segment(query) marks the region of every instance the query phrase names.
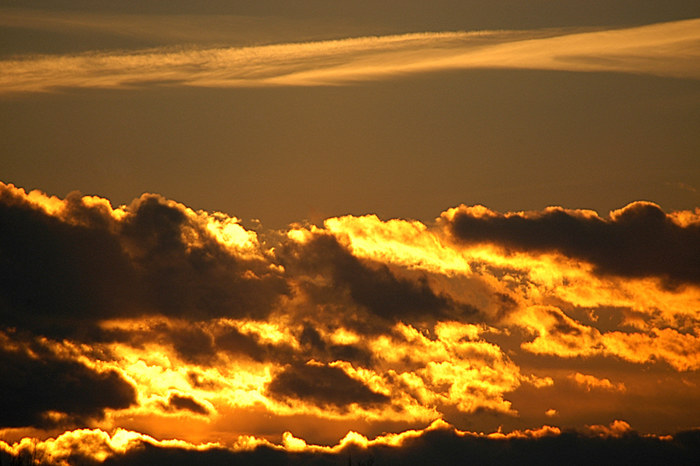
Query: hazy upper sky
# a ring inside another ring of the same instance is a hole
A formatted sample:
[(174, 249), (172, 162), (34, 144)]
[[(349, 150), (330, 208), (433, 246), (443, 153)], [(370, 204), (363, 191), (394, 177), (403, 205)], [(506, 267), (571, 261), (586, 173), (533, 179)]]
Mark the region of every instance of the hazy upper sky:
[(200, 460), (303, 463), (310, 459), (346, 465), (349, 457), (385, 463), (459, 458), (508, 444), (514, 459), (566, 450), (564, 430), (572, 429), (593, 462), (605, 463), (610, 451), (681, 462), (700, 425), (700, 250), (700, 2), (688, 0), (294, 1), (12, 1), (0, 1), (0, 372), (10, 374), (0, 384), (0, 459), (30, 451), (37, 439), (46, 463), (63, 461), (153, 464), (182, 456), (183, 465)]
[[(431, 220), (441, 209), (461, 203), (481, 203), (497, 209), (527, 209), (558, 205), (596, 209), (603, 213), (638, 199), (654, 200), (670, 210), (697, 206), (700, 183), (700, 81), (697, 22), (626, 33), (630, 27), (700, 17), (700, 6), (691, 1), (585, 2), (581, 1), (409, 2), (213, 2), (197, 8), (186, 2), (67, 2), (6, 2), (0, 15), (3, 61), (0, 94), (2, 127), (0, 172), (4, 181), (63, 195), (73, 190), (108, 196), (113, 202), (126, 203), (143, 192), (157, 192), (201, 209), (221, 210), (245, 219), (259, 218), (269, 227), (282, 227), (289, 222), (347, 213), (366, 213)], [(373, 43), (345, 41), (299, 50), (293, 43), (369, 36), (378, 36)], [(461, 32), (465, 34), (389, 39), (386, 34)], [(595, 33), (608, 28), (623, 29), (619, 38)], [(320, 69), (321, 77), (303, 76)]]

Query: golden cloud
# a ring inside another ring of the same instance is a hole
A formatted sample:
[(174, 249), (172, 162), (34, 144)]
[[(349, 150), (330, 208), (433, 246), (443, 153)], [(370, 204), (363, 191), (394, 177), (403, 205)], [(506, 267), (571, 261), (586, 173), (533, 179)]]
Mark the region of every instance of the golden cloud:
[(189, 49), (157, 49), (123, 53), (91, 53), (82, 55), (29, 57), (0, 62), (0, 93), (44, 92), (63, 87), (92, 88), (126, 88), (157, 84), (213, 87), (331, 85), (357, 81), (387, 79), (402, 75), (446, 70), (492, 68), (553, 70), (587, 72), (620, 72), (696, 79), (700, 78), (700, 56), (698, 52), (700, 20), (690, 19), (630, 28), (592, 31), (570, 30), (457, 32), (420, 33), (391, 36), (354, 38), (340, 40), (233, 48)]

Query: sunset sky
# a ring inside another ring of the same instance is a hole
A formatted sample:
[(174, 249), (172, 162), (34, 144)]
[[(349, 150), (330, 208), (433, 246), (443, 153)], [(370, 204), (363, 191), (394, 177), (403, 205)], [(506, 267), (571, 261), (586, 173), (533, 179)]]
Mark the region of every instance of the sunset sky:
[(636, 463), (694, 463), (700, 456), (700, 2), (687, 0), (584, 1), (580, 0), (210, 1), (0, 1), (0, 460), (31, 456), (41, 464), (411, 464)]

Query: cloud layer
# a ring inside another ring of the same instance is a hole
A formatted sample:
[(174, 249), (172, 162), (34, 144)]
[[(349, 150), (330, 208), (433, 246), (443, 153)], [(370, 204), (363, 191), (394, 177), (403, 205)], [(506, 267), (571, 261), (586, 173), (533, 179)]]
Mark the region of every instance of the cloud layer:
[(81, 55), (29, 57), (0, 62), (0, 93), (48, 91), (66, 87), (81, 88), (125, 88), (157, 84), (213, 87), (298, 86), (332, 85), (357, 81), (385, 79), (408, 74), (447, 70), (489, 68), (530, 69), (588, 72), (621, 72), (694, 79), (700, 78), (700, 20), (694, 19), (631, 28), (593, 31), (561, 30), (461, 32), (426, 33), (236, 48), (186, 49), (157, 49), (123, 53), (90, 53)]
[(407, 465), (472, 463), (488, 465), (547, 464), (630, 464), (660, 464), (668, 462), (675, 464), (693, 464), (698, 458), (699, 435), (697, 431), (682, 432), (673, 437), (640, 436), (623, 421), (616, 421), (607, 426), (590, 426), (586, 432), (565, 432), (547, 425), (535, 430), (517, 431), (507, 435), (501, 433), (483, 434), (459, 430), (443, 422), (434, 422), (429, 428), (381, 436), (370, 440), (358, 433), (350, 433), (336, 445), (329, 447), (310, 445), (288, 433), (280, 446), (252, 436), (231, 449), (217, 444), (196, 445), (173, 441), (160, 441), (136, 432), (121, 430), (112, 435), (99, 430), (85, 430), (66, 433), (33, 446), (26, 442), (9, 445), (0, 442), (0, 458), (19, 460), (38, 457), (50, 465), (68, 461), (82, 464), (131, 465), (161, 464), (184, 465), (199, 462), (215, 465), (241, 464), (254, 465), (284, 464), (291, 465), (312, 463), (321, 465), (354, 464), (403, 464)]
[[(13, 456), (28, 450), (29, 435), (41, 439), (46, 458), (112, 462), (189, 461), (199, 453), (213, 462), (263, 458), (304, 462), (311, 454), (332, 462), (349, 456), (389, 461), (474, 451), (492, 457), (505, 443), (514, 454), (522, 447), (559, 452), (566, 445), (622, 454), (631, 445), (662, 455), (686, 455), (679, 443), (690, 437), (664, 435), (697, 427), (697, 418), (684, 407), (697, 404), (700, 362), (698, 255), (700, 211), (665, 212), (655, 204), (637, 201), (602, 218), (596, 212), (550, 208), (540, 212), (498, 213), (481, 206), (460, 206), (443, 212), (434, 224), (372, 216), (330, 218), (320, 226), (299, 223), (280, 231), (247, 231), (236, 218), (217, 212), (196, 211), (155, 194), (145, 194), (128, 205), (115, 207), (105, 199), (73, 193), (62, 199), (4, 184), (0, 186), (0, 366), (5, 379), (1, 384), (0, 447)], [(631, 433), (630, 425), (652, 437)]]

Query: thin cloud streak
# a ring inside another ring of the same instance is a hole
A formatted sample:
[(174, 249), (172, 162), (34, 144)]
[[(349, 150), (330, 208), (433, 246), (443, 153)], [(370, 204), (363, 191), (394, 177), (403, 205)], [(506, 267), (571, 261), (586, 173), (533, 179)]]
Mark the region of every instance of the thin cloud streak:
[(621, 72), (681, 78), (700, 79), (700, 18), (617, 30), (585, 31), (578, 29), (559, 30), (421, 33), (392, 36), (354, 38), (341, 40), (235, 48), (188, 49), (164, 48), (132, 52), (32, 57), (0, 62), (0, 93), (44, 92), (62, 88), (124, 88), (155, 84), (213, 87), (297, 86), (336, 85), (358, 81), (379, 80), (409, 74), (462, 69), (531, 69), (588, 72)]

